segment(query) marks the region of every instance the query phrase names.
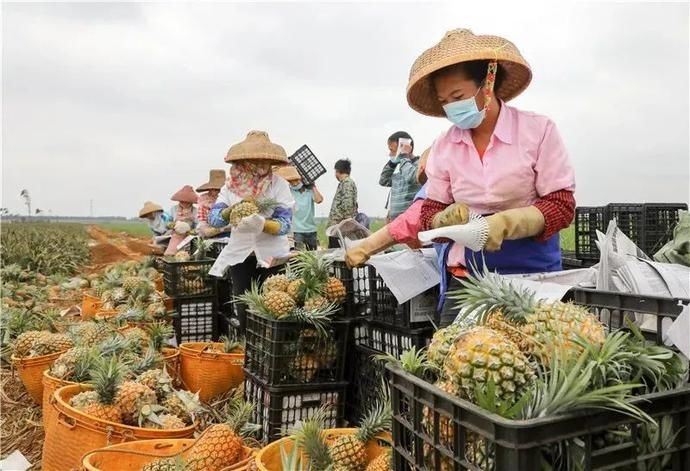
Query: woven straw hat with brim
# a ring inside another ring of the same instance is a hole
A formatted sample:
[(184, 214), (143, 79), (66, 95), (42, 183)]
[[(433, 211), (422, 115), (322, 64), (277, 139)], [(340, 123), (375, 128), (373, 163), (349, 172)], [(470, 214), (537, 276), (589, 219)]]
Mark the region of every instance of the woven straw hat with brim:
[(288, 163), (287, 154), (283, 147), (271, 142), (267, 133), (263, 131), (250, 131), (245, 140), (230, 147), (225, 158), (225, 162), (231, 163), (232, 162), (254, 160), (265, 160), (280, 164)]
[(150, 201), (146, 201), (144, 204), (143, 208), (139, 211), (139, 216), (140, 218), (159, 211), (163, 211), (163, 208), (159, 205)]
[(172, 196), (171, 199), (173, 201), (191, 203), (198, 203), (198, 196), (195, 192), (191, 185), (185, 185)]
[(209, 181), (203, 184), (196, 189), (197, 192), (200, 192), (212, 190), (220, 190), (225, 183), (226, 177), (225, 171), (221, 169), (212, 169), (209, 173)]
[(286, 166), (276, 167), (273, 169), (273, 173), (283, 178), (289, 182), (301, 181), (302, 177), (294, 166), (288, 165)]
[(427, 116), (446, 117), (443, 108), (437, 97), (431, 78), (433, 73), (451, 65), (476, 60), (496, 60), (503, 69), (503, 76), (501, 87), (494, 90), (496, 98), (507, 102), (516, 97), (526, 89), (532, 78), (531, 68), (514, 44), (507, 40), (498, 36), (476, 35), (467, 29), (456, 29), (446, 33), (441, 41), (420, 55), (411, 68), (407, 90), (408, 103), (415, 110)]

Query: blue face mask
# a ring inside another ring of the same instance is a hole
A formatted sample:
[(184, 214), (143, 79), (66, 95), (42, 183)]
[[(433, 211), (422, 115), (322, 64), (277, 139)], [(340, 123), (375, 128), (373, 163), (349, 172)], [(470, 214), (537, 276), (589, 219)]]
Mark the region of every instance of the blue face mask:
[[(443, 107), (447, 117), (453, 124), (462, 129), (473, 129), (480, 125), (485, 116), (485, 110), (479, 111), (475, 100), (476, 94), (475, 96), (465, 99), (446, 104)], [(477, 94), (480, 93), (478, 89)]]
[(303, 183), (299, 183), (291, 185), (291, 188), (296, 191), (298, 191), (303, 188)]

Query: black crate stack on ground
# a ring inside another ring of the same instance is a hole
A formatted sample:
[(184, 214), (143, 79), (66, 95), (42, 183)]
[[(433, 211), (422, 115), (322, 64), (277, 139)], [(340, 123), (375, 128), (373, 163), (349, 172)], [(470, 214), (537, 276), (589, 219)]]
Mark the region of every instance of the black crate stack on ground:
[(679, 210), (687, 210), (689, 205), (682, 203), (671, 203), (667, 204), (657, 203), (649, 203), (644, 205), (645, 247), (642, 249), (651, 257), (669, 241), (673, 238), (673, 231), (679, 220)]
[(611, 203), (606, 206), (607, 226), (610, 221), (615, 219), (618, 229), (628, 236), (640, 249), (644, 250), (645, 246), (644, 204), (616, 203)]
[(370, 304), (370, 292), (369, 271), (367, 267), (353, 268), (348, 268), (344, 261), (334, 260), (330, 269), (330, 274), (342, 281), (346, 290), (346, 298), (342, 308), (343, 314), (347, 317), (353, 318), (365, 315), (369, 312)]
[(600, 252), (596, 244), (596, 231), (605, 232), (607, 224), (605, 207), (577, 207), (575, 219), (575, 258), (579, 260), (599, 262)]
[[(637, 406), (659, 422), (665, 418), (663, 435), (671, 439), (646, 453), (639, 445), (638, 434), (642, 432), (641, 422), (622, 413), (599, 409), (523, 421), (508, 420), (492, 414), (470, 403), (451, 396), (428, 382), (407, 373), (396, 367), (386, 367), (390, 375), (393, 412), (393, 469), (397, 471), (418, 470), (438, 471), (448, 469), (490, 469), (496, 471), (532, 471), (542, 459), (543, 446), (556, 446), (567, 440), (571, 456), (576, 456), (586, 470), (641, 469), (688, 470), (690, 460), (690, 384), (676, 390), (649, 394), (635, 399)], [(623, 318), (636, 312), (658, 317), (657, 327), (660, 331), (663, 318), (675, 319), (683, 308), (670, 299), (591, 291), (577, 289), (569, 293), (570, 300), (588, 307), (613, 329), (622, 324)], [(618, 439), (614, 444), (598, 438), (613, 430)], [(653, 332), (650, 338), (661, 342), (661, 334)]]
[(215, 341), (219, 337), (218, 314), (218, 302), (216, 294), (216, 281), (207, 274), (213, 264), (213, 260), (207, 259), (196, 261), (178, 262), (178, 261), (162, 259), (159, 264), (159, 270), (163, 272), (164, 290), (167, 296), (173, 299), (176, 313), (173, 322), (177, 343), (207, 341)]
[(258, 394), (261, 398), (255, 419), (262, 425), (264, 441), (273, 440), (297, 422), (308, 418), (322, 405), (331, 404), (332, 426), (341, 426), (343, 422), (347, 386), (346, 365), (349, 344), (348, 340), (353, 334), (352, 320), (346, 319), (334, 319), (326, 327), (327, 335), (319, 335), (311, 325), (297, 321), (273, 319), (248, 312), (246, 328), (245, 374), (247, 379), (245, 397), (252, 401)]

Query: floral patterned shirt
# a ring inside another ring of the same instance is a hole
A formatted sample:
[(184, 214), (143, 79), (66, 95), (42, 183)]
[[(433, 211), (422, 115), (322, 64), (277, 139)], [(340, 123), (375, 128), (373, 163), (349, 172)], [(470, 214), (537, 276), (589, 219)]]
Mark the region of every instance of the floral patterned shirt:
[(346, 219), (355, 217), (357, 212), (357, 188), (355, 182), (349, 177), (345, 177), (338, 185), (330, 211), (328, 225), (331, 226), (337, 224)]

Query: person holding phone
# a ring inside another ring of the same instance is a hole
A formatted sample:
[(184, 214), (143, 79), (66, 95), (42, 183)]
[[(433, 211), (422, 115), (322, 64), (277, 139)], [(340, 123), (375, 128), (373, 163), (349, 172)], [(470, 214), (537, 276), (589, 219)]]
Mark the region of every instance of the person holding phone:
[(387, 222), (391, 221), (408, 209), (413, 202), (420, 186), (416, 179), (419, 157), (414, 155), (414, 142), (411, 136), (405, 131), (399, 131), (390, 135), (387, 141), (388, 151), (388, 160), (381, 171), (379, 185), (391, 188), (387, 205), (388, 211)]

